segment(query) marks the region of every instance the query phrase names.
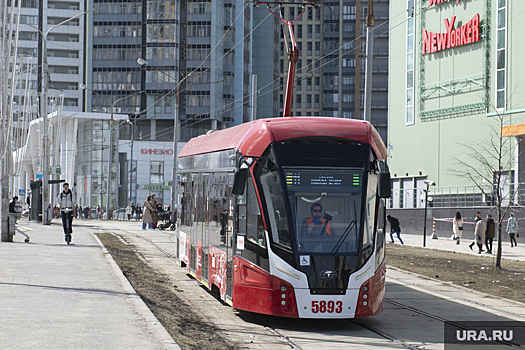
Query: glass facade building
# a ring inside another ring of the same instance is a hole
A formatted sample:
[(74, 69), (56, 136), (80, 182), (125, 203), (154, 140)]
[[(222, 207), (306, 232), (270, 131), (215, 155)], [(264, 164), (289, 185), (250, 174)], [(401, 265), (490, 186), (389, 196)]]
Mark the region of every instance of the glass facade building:
[(525, 105), (523, 101), (523, 46), (521, 36), (525, 3), (508, 0), (453, 1), (391, 0), (389, 102), (389, 163), (394, 189), (392, 203), (393, 208), (411, 208), (422, 205), (418, 199), (424, 186), (422, 181), (427, 178), (435, 182), (443, 194), (435, 195), (434, 200), (448, 196), (457, 200), (459, 193), (467, 193), (479, 203), (490, 205), (490, 196), (482, 195), (480, 187), (490, 188), (497, 178), (504, 185), (506, 200), (521, 200), (511, 194), (519, 188), (522, 194), (525, 166), (523, 135), (525, 131)]

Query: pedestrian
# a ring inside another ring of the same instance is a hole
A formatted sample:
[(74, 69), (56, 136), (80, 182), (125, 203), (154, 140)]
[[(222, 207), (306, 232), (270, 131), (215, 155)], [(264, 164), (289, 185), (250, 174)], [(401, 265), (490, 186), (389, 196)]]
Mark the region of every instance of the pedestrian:
[(490, 214), (488, 214), (487, 217), (485, 236), (485, 245), (487, 249), (486, 253), (488, 254), (492, 254), (493, 241), (495, 234), (495, 223)]
[(400, 236), (401, 229), (400, 226), (399, 221), (398, 219), (389, 215), (387, 215), (387, 220), (389, 221), (391, 229), (390, 234), (391, 239), (391, 243), (394, 243), (393, 233), (396, 233), (398, 239), (403, 246), (404, 244)]
[(84, 208), (84, 219), (91, 219), (90, 214), (90, 208), (87, 204)]
[(8, 210), (9, 208), (9, 213), (18, 213), (19, 211), (19, 206), (18, 201), (19, 197), (18, 196), (14, 196), (12, 200), (9, 204)]
[(142, 229), (146, 231), (146, 224), (148, 229), (152, 229), (153, 217), (153, 213), (154, 209), (152, 203), (151, 204), (152, 199), (151, 195), (149, 196), (148, 196), (143, 206), (142, 225)]
[(84, 213), (83, 208), (80, 204), (79, 209), (79, 218), (82, 219), (84, 218)]
[(137, 221), (141, 219), (142, 219), (142, 208), (140, 204), (141, 203), (137, 203), (136, 208), (136, 221)]
[(132, 213), (131, 202), (126, 208), (126, 212), (128, 219), (128, 221), (131, 220)]
[(514, 213), (510, 213), (510, 217), (507, 224), (506, 230), (509, 235), (511, 246), (512, 247), (517, 246), (516, 236), (518, 233), (518, 222), (516, 218), (514, 218)]
[(462, 236), (463, 228), (463, 220), (459, 211), (457, 211), (453, 219), (453, 231), (454, 239), (458, 241), (457, 242), (456, 244), (460, 245), (460, 240)]
[(481, 254), (483, 245), (485, 238), (486, 224), (481, 217), (481, 212), (478, 211), (476, 215), (475, 222), (475, 231), (474, 240), (469, 246), (469, 247), (472, 251), (475, 243), (478, 247), (478, 254)]
[(98, 220), (102, 219), (102, 211), (100, 205), (97, 205), (96, 209), (96, 213), (97, 219), (100, 219)]
[(63, 183), (63, 190), (58, 196), (56, 200), (58, 206), (59, 206), (62, 213), (62, 218), (63, 228), (65, 236), (66, 241), (69, 245), (67, 234), (72, 235), (72, 223), (74, 215), (73, 211), (76, 206), (74, 193), (69, 188), (69, 183)]
[(131, 202), (131, 206), (132, 212), (131, 217), (133, 218), (135, 217), (136, 209), (136, 208), (133, 202)]

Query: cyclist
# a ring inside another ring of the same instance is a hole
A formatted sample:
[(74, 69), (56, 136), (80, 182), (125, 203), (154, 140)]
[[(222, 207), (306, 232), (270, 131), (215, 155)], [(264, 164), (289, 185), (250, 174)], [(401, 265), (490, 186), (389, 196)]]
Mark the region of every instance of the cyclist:
[(66, 241), (68, 245), (71, 238), (72, 230), (73, 210), (76, 205), (75, 201), (75, 197), (73, 193), (69, 188), (69, 184), (64, 182), (63, 186), (63, 190), (58, 196), (56, 202), (62, 213), (62, 217), (63, 227)]

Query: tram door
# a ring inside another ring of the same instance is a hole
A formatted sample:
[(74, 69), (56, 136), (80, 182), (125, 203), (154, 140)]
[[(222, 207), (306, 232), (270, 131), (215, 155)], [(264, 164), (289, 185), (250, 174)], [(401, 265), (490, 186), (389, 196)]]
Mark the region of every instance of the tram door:
[(209, 275), (208, 271), (209, 263), (209, 248), (210, 238), (209, 240), (210, 232), (210, 215), (212, 215), (212, 207), (210, 202), (212, 186), (211, 179), (211, 175), (206, 172), (203, 176), (203, 209), (203, 217), (201, 258), (201, 262), (202, 270), (201, 275), (202, 279), (208, 282), (209, 280)]
[(201, 188), (200, 183), (201, 177), (198, 176), (201, 174), (192, 174), (193, 190), (193, 213), (193, 222), (192, 220), (193, 227), (191, 236), (190, 251), (190, 271), (195, 273), (197, 268), (196, 260), (196, 255), (197, 237), (199, 233), (199, 227), (200, 229), (199, 220), (199, 203)]
[(233, 182), (234, 174), (228, 174), (227, 185), (225, 196), (225, 201), (222, 213), (223, 213), (224, 217), (224, 243), (226, 247), (227, 253), (227, 264), (226, 293), (230, 300), (232, 299), (233, 291), (233, 254), (234, 256), (233, 246), (234, 242), (233, 237), (234, 209), (236, 205), (235, 200), (236, 196), (231, 193)]

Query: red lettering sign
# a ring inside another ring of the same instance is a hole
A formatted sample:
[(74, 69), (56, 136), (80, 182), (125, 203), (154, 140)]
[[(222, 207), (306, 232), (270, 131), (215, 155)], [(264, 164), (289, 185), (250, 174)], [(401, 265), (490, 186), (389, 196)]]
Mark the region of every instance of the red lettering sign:
[(173, 149), (141, 149), (141, 154), (147, 154), (164, 155), (173, 155)]
[(477, 13), (472, 19), (462, 26), (454, 30), (453, 28), (457, 16), (452, 17), (450, 21), (447, 19), (444, 20), (446, 31), (446, 33), (436, 33), (428, 32), (424, 27), (422, 31), (422, 54), (438, 52), (442, 50), (476, 42), (480, 40), (480, 29), (479, 31), (480, 17)]
[[(429, 7), (435, 5), (451, 1), (449, 0), (429, 0)], [(459, 0), (455, 1), (458, 3), (461, 1)]]

